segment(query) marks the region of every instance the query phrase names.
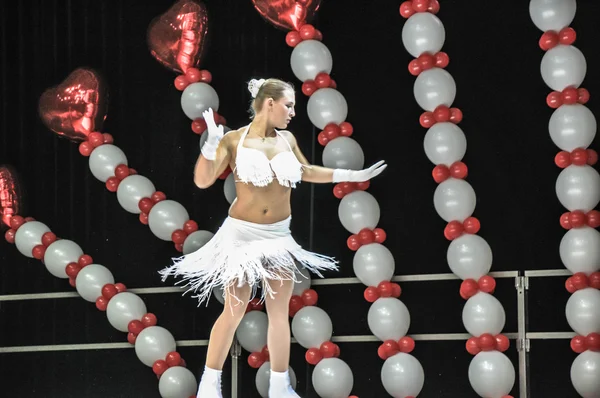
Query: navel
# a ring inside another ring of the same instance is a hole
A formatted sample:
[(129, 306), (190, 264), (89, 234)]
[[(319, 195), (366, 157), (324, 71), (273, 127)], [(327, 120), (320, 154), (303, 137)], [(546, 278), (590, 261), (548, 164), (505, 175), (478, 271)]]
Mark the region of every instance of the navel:
[(268, 208), (264, 208), (263, 210), (263, 214), (267, 214), (268, 210)]

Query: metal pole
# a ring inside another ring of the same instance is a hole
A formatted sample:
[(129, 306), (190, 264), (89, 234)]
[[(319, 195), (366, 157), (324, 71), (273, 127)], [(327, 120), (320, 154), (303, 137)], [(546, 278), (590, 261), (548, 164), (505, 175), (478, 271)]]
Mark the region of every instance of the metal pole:
[(231, 374), (231, 398), (238, 398), (238, 376), (239, 358), (242, 349), (240, 344), (238, 340), (234, 338), (234, 341), (230, 351), (232, 361)]
[(519, 355), (519, 384), (520, 398), (526, 398), (529, 396), (528, 381), (528, 355), (530, 347), (530, 342), (527, 336), (527, 292), (529, 285), (527, 276), (520, 276), (515, 279), (515, 285), (517, 292), (517, 296), (518, 306), (517, 310), (518, 320), (518, 335), (516, 347)]

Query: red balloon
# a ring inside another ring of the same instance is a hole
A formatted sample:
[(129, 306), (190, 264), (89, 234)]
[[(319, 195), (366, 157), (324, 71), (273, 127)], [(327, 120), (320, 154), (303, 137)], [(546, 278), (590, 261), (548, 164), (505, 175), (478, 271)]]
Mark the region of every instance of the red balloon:
[(573, 286), (578, 290), (583, 289), (589, 287), (589, 282), (586, 274), (582, 272), (579, 272), (574, 274), (571, 278)]
[(255, 8), (264, 19), (280, 29), (287, 30), (300, 30), (301, 26), (310, 22), (318, 10), (322, 0), (305, 0), (301, 1), (293, 0), (252, 0)]
[(476, 234), (480, 229), (480, 223), (478, 219), (474, 217), (468, 217), (468, 218), (464, 220), (463, 224), (465, 231), (469, 234)]
[(505, 352), (509, 347), (510, 343), (509, 339), (505, 336), (500, 334), (500, 335), (495, 336), (496, 342), (496, 349), (501, 352)]
[(178, 352), (174, 351), (167, 353), (166, 359), (166, 363), (167, 363), (169, 367), (178, 366), (181, 362), (181, 356)]
[(320, 351), (316, 348), (312, 348), (308, 349), (305, 355), (305, 358), (308, 363), (312, 365), (316, 365), (323, 357)]
[(600, 289), (600, 272), (594, 272), (588, 277), (590, 287), (594, 288), (595, 289)]
[(146, 327), (156, 326), (157, 322), (157, 317), (152, 313), (146, 313), (142, 318), (141, 320), (142, 324)]
[(391, 297), (394, 291), (394, 289), (391, 282), (387, 281), (383, 281), (378, 284), (377, 288), (378, 292), (381, 297)]
[(411, 337), (405, 336), (406, 337), (402, 337), (398, 342), (398, 345), (401, 352), (405, 353), (409, 353), (413, 351), (415, 347), (415, 341)]
[(253, 368), (260, 368), (264, 362), (265, 362), (261, 352), (254, 352), (249, 355), (248, 360), (248, 364)]
[(159, 376), (163, 374), (169, 367), (169, 366), (166, 361), (161, 359), (162, 360), (159, 360), (155, 361), (152, 367), (154, 373)]
[(588, 349), (595, 352), (600, 351), (600, 334), (598, 333), (592, 332), (586, 336), (585, 341), (587, 349)]
[(79, 142), (87, 140), (89, 134), (101, 130), (106, 117), (108, 97), (106, 86), (98, 74), (93, 70), (85, 68), (77, 68), (62, 83), (46, 90), (39, 99), (38, 111), (43, 123), (52, 131), (74, 142)]
[(475, 280), (473, 279), (466, 279), (461, 283), (460, 290), (460, 294), (463, 299), (467, 299), (471, 297), (475, 294), (476, 294), (479, 288), (479, 286)]
[(145, 327), (143, 323), (139, 320), (133, 320), (128, 323), (128, 331), (133, 334), (137, 336)]
[(579, 335), (572, 338), (570, 344), (571, 349), (576, 353), (581, 353), (587, 350), (586, 344), (586, 340), (584, 336), (579, 336)]
[(21, 211), (22, 192), (18, 176), (16, 171), (13, 167), (5, 165), (0, 165), (0, 216), (2, 223), (10, 228), (10, 221), (12, 217)]
[(480, 336), (479, 337), (479, 347), (484, 351), (490, 351), (494, 349), (496, 344), (496, 339), (492, 335), (488, 333), (485, 333)]
[(318, 299), (318, 295), (316, 291), (312, 289), (306, 289), (302, 294), (302, 299), (304, 303), (304, 305), (309, 306), (313, 306), (317, 304)]
[(496, 285), (496, 282), (494, 278), (488, 275), (485, 275), (480, 278), (478, 282), (479, 288), (482, 292), (489, 293), (493, 293), (495, 289)]
[(565, 286), (566, 290), (570, 293), (573, 293), (577, 291), (578, 289), (574, 286), (572, 281), (572, 277), (569, 277), (565, 282)]
[(475, 355), (479, 353), (481, 350), (479, 347), (478, 340), (476, 337), (472, 337), (467, 340), (466, 345), (466, 349), (471, 355)]
[(188, 69), (198, 67), (204, 54), (208, 25), (208, 15), (206, 7), (202, 2), (195, 0), (179, 0), (163, 14), (157, 17), (150, 23), (147, 33), (147, 40), (151, 55), (161, 64), (172, 71), (185, 74)]
[(582, 227), (586, 224), (587, 220), (586, 216), (583, 212), (579, 210), (576, 210), (570, 213), (570, 224), (572, 228), (578, 228)]
[(300, 309), (304, 307), (304, 303), (301, 297), (297, 295), (293, 295), (290, 299), (289, 306), (289, 311), (291, 316), (294, 316)]
[(371, 286), (366, 288), (364, 292), (364, 296), (365, 300), (372, 303), (373, 302), (377, 300), (380, 296), (378, 291), (376, 287)]
[(323, 358), (331, 358), (335, 356), (336, 350), (336, 346), (333, 342), (329, 341), (325, 341), (327, 342), (322, 343), (320, 347), (320, 353), (322, 354)]

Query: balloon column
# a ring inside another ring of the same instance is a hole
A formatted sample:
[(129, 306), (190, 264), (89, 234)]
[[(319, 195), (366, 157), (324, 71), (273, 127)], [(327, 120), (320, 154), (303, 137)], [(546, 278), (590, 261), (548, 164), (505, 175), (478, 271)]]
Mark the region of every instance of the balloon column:
[(428, 129), (424, 139), (425, 156), (434, 164), (433, 177), (438, 186), (434, 194), (434, 207), (439, 216), (448, 223), (443, 233), (450, 242), (447, 252), (447, 260), (451, 271), (463, 281), (460, 288), (460, 296), (466, 300), (462, 315), (463, 325), (472, 336), (466, 343), (466, 350), (474, 356), (468, 370), (469, 382), (477, 394), (486, 398), (506, 398), (514, 386), (515, 372), (513, 364), (503, 353), (509, 346), (509, 340), (501, 332), (505, 325), (505, 312), (503, 306), (492, 294), (495, 288), (495, 280), (488, 274), (492, 264), (492, 252), (488, 243), (476, 233), (480, 230), (480, 222), (473, 215), (476, 203), (476, 195), (471, 185), (466, 181), (467, 167), (462, 161), (466, 148), (466, 138), (458, 124), (462, 119), (462, 112), (457, 108), (451, 107), (456, 95), (456, 86), (453, 77), (444, 69), (449, 63), (449, 56), (441, 50), (445, 41), (445, 27), (436, 15), (440, 8), (438, 0), (415, 0), (402, 2), (399, 14), (406, 19), (402, 32), (402, 40), (407, 52), (415, 58), (408, 65), (409, 72), (416, 77), (413, 90), (418, 105), (425, 111), (420, 118), (421, 126)]
[(600, 201), (600, 175), (592, 166), (598, 162), (598, 153), (588, 148), (595, 138), (597, 125), (594, 115), (585, 105), (591, 94), (584, 88), (580, 87), (586, 75), (587, 64), (583, 53), (575, 46), (576, 32), (570, 25), (576, 15), (576, 0), (532, 0), (529, 4), (530, 16), (535, 26), (543, 32), (538, 44), (545, 53), (542, 58), (540, 70), (543, 81), (551, 90), (546, 99), (547, 105), (554, 110), (548, 124), (550, 138), (560, 150), (555, 158), (556, 165), (562, 169), (556, 181), (555, 189), (559, 202), (569, 211), (560, 216), (560, 225), (567, 231), (560, 242), (559, 253), (563, 264), (573, 275), (566, 280), (566, 288), (571, 295), (566, 305), (566, 317), (570, 327), (578, 334), (571, 341), (571, 349), (578, 354), (571, 366), (571, 381), (577, 393), (583, 397), (600, 396), (600, 290), (600, 233), (596, 230), (600, 225), (600, 212), (594, 209)]
[[(199, 69), (202, 58), (206, 51), (207, 36), (209, 27), (208, 12), (206, 6), (200, 0), (178, 0), (166, 12), (151, 21), (147, 33), (147, 40), (151, 55), (162, 65), (172, 71), (178, 73), (174, 81), (175, 89), (182, 91), (181, 106), (184, 113), (192, 122), (190, 127), (194, 133), (200, 135), (207, 129), (202, 114), (205, 110), (212, 107), (216, 123), (224, 125), (225, 133), (231, 129), (227, 127), (225, 118), (218, 114), (219, 104), (218, 94), (210, 84), (213, 78), (209, 71)], [(219, 178), (224, 180), (231, 172), (229, 166)], [(204, 143), (207, 135), (202, 135), (200, 142), (200, 148)], [(226, 192), (231, 187), (225, 187)]]
[(10, 219), (10, 228), (5, 234), (5, 239), (16, 246), (17, 250), (24, 256), (42, 261), (48, 271), (57, 278), (68, 279), (70, 284), (84, 300), (95, 304), (97, 309), (105, 312), (109, 323), (116, 329), (127, 334), (127, 341), (134, 346), (136, 355), (141, 362), (152, 369), (159, 379), (159, 392), (162, 398), (195, 398), (196, 380), (194, 374), (186, 368), (185, 362), (176, 350), (176, 341), (170, 332), (162, 326), (158, 326), (156, 315), (148, 312), (145, 304), (139, 296), (128, 291), (124, 284), (115, 282), (114, 276), (108, 268), (94, 261), (90, 255), (86, 254), (78, 244), (71, 240), (58, 238), (47, 225), (30, 217), (25, 218), (14, 213)]
[[(334, 195), (341, 200), (338, 211), (341, 223), (351, 234), (347, 243), (350, 249), (357, 252), (354, 259), (354, 269), (357, 276), (366, 286), (365, 298), (373, 304), (368, 313), (369, 326), (374, 335), (384, 342), (378, 350), (380, 357), (385, 360), (381, 373), (383, 385), (391, 395), (401, 397), (418, 396), (424, 383), (424, 374), (421, 364), (410, 353), (414, 347), (414, 341), (406, 335), (411, 320), (406, 306), (399, 300), (400, 286), (390, 282), (396, 268), (391, 252), (382, 244), (386, 238), (385, 231), (377, 227), (380, 215), (379, 206), (376, 199), (366, 191), (370, 183), (340, 183), (333, 188)], [(364, 164), (364, 154), (359, 144), (352, 138), (353, 126), (346, 120), (348, 112), (347, 103), (331, 76), (333, 61), (330, 51), (322, 42), (323, 34), (312, 25), (308, 23), (320, 5), (319, 1), (294, 2), (254, 0), (255, 7), (263, 18), (277, 27), (288, 31), (285, 42), (293, 48), (290, 62), (293, 73), (302, 83), (302, 92), (309, 97), (307, 112), (312, 124), (321, 130), (318, 136), (319, 143), (325, 147), (323, 153), (323, 166), (336, 168), (361, 169)], [(313, 375), (313, 384), (320, 397), (344, 397), (352, 391), (353, 375), (346, 363), (337, 358), (340, 349), (330, 341), (332, 328), (331, 321), (326, 313), (317, 307), (308, 305), (293, 315), (292, 328), (294, 336), (302, 346), (308, 349), (306, 356), (308, 362), (316, 365)], [(293, 298), (290, 304), (293, 308), (299, 300)]]

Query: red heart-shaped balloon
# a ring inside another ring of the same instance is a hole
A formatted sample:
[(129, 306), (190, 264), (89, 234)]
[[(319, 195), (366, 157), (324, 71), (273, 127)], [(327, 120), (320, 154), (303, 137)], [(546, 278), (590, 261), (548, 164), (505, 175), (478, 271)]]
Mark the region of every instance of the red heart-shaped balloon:
[(164, 66), (178, 73), (184, 73), (190, 68), (198, 67), (204, 54), (204, 50), (208, 28), (208, 17), (207, 10), (204, 4), (196, 0), (179, 0), (168, 11), (157, 17), (150, 23), (147, 34), (147, 40), (151, 55)]
[(264, 19), (281, 29), (288, 30), (299, 30), (302, 25), (310, 22), (318, 10), (321, 0), (252, 0), (256, 9)]
[(0, 215), (2, 223), (10, 227), (10, 218), (22, 211), (22, 191), (18, 175), (13, 167), (6, 165), (0, 165)]
[(39, 101), (39, 113), (42, 120), (47, 127), (58, 134), (74, 141), (85, 141), (91, 132), (100, 131), (103, 123), (106, 118), (107, 104), (107, 89), (99, 76), (95, 71), (85, 68), (78, 68), (71, 73), (62, 83), (45, 91)]

